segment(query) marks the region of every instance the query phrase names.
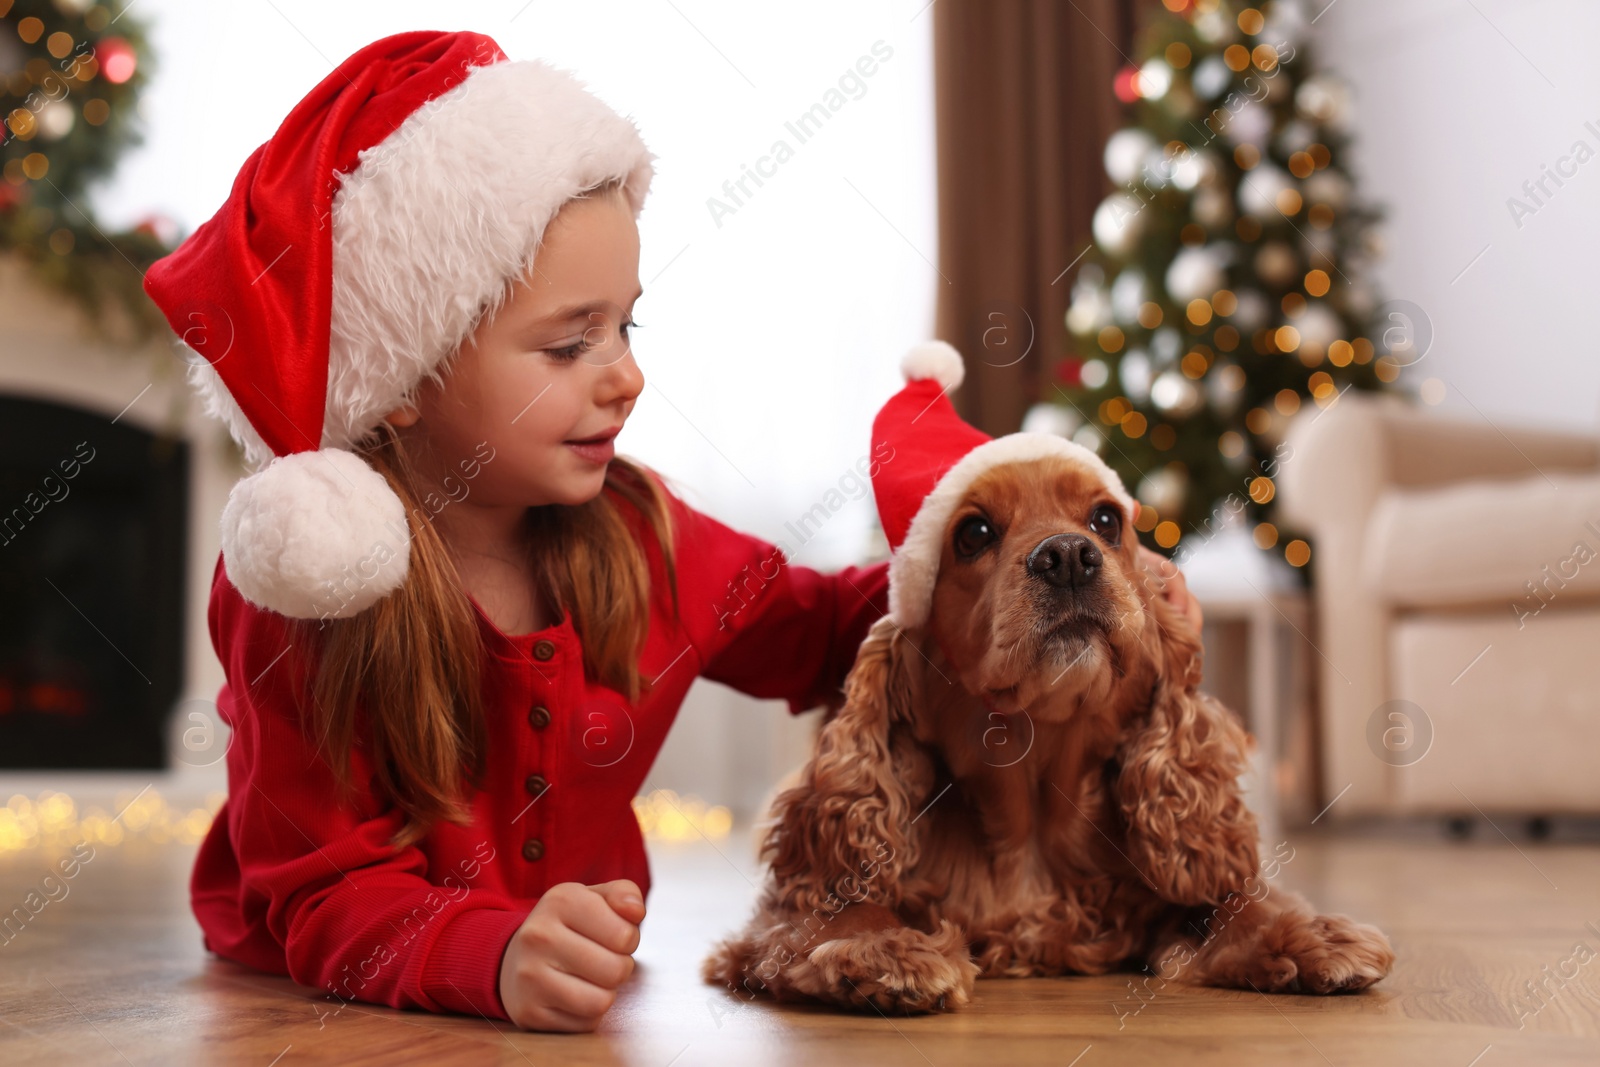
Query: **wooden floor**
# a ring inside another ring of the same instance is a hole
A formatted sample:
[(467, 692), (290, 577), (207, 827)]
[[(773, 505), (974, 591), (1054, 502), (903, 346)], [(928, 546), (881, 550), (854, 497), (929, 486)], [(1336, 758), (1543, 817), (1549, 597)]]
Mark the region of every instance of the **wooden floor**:
[[(7, 1065), (231, 1063), (285, 1067), (301, 1064), (622, 1064), (657, 1067), (715, 1064), (1099, 1065), (1106, 1064), (1432, 1064), (1454, 1067), (1600, 1062), (1600, 847), (1487, 840), (1456, 844), (1440, 840), (1289, 834), (1296, 853), (1279, 878), (1323, 907), (1376, 922), (1390, 933), (1399, 957), (1394, 975), (1367, 993), (1325, 999), (1170, 986), (1137, 1010), (1125, 977), (980, 981), (974, 1005), (955, 1015), (894, 1019), (741, 1003), (696, 979), (697, 964), (713, 937), (742, 920), (753, 894), (747, 834), (737, 833), (714, 848), (706, 843), (652, 847), (657, 881), (635, 977), (595, 1035), (520, 1034), (503, 1023), (337, 1003), (303, 987), (206, 956), (188, 906), (186, 884), (193, 848), (137, 842), (100, 850), (71, 883), (70, 895), (48, 904), (18, 936), (0, 946), (0, 1062)], [(37, 887), (48, 868), (39, 853), (0, 855), (0, 901), (8, 909)], [(1547, 1003), (1533, 1015), (1525, 982), (1544, 978)]]

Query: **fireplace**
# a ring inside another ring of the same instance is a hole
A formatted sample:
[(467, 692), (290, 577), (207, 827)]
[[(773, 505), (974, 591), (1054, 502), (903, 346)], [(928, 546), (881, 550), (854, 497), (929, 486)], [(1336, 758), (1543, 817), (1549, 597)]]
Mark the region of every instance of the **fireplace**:
[(0, 606), (0, 769), (159, 769), (169, 767), (167, 721), (184, 688), (191, 445), (101, 413), (33, 397), (0, 395)]

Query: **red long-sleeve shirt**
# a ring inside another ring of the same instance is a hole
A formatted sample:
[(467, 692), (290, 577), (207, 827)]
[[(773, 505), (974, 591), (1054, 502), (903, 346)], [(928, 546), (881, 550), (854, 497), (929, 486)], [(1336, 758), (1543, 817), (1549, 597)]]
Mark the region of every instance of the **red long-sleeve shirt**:
[[(482, 681), (489, 737), (485, 786), (472, 796), (472, 826), (440, 822), (416, 845), (395, 851), (385, 843), (405, 820), (401, 810), (364, 792), (353, 807), (336, 804), (335, 780), (303, 726), (304, 677), (289, 669), (287, 618), (244, 601), (218, 558), (208, 612), (211, 639), (227, 675), (216, 705), (233, 732), (226, 755), (230, 793), (199, 850), (191, 880), (192, 905), (209, 951), (350, 1000), (508, 1018), (497, 988), (506, 943), (541, 895), (555, 883), (633, 879), (648, 893), (650, 879), (642, 838), (631, 805), (695, 676), (708, 677), (756, 697), (786, 699), (794, 713), (817, 706), (839, 690), (869, 626), (887, 610), (887, 563), (850, 567), (830, 576), (787, 562), (771, 545), (696, 511), (670, 492), (681, 610), (674, 614), (654, 537), (641, 536), (655, 579), (641, 668), (656, 688), (636, 704), (584, 676), (580, 644), (570, 616), (536, 634), (504, 635), (473, 602), (488, 653)], [(370, 782), (372, 767), (358, 748), (351, 763), (355, 782)]]

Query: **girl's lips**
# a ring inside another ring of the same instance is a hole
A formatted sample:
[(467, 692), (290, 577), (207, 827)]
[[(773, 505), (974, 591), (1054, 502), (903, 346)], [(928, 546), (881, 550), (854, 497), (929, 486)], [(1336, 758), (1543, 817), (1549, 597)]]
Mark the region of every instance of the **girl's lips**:
[(583, 441), (568, 441), (564, 443), (581, 457), (597, 464), (607, 464), (615, 455), (614, 439), (615, 433), (601, 438), (590, 439)]

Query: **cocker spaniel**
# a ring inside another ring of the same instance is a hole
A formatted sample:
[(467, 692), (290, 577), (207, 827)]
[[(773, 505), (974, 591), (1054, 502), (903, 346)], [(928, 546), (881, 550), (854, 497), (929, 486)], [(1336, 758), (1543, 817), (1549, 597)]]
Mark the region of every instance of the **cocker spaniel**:
[(1142, 966), (1166, 980), (1276, 992), (1330, 993), (1362, 989), (1390, 973), (1394, 953), (1381, 931), (1338, 914), (1318, 914), (1301, 895), (1271, 884), (1284, 857), (1262, 863), (1256, 824), (1237, 783), (1247, 757), (1247, 735), (1230, 710), (1200, 691), (1202, 648), (1191, 624), (1161, 596), (1161, 580), (1141, 564), (1129, 514), (1095, 466), (1058, 454), (993, 465), (968, 484), (944, 523), (925, 624), (905, 629), (887, 615), (874, 624), (845, 683), (843, 706), (824, 726), (798, 784), (780, 794), (762, 851), (770, 866), (756, 914), (704, 962), (704, 977), (739, 993), (904, 1013), (950, 1010), (969, 1003), (975, 978), (1094, 974)]

